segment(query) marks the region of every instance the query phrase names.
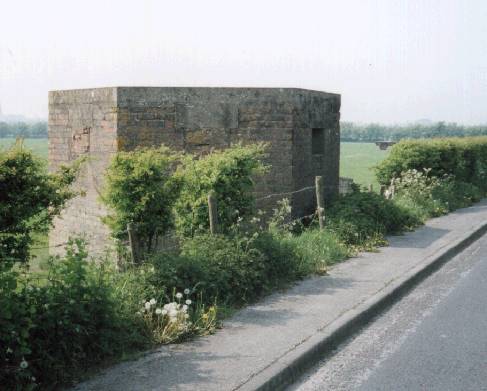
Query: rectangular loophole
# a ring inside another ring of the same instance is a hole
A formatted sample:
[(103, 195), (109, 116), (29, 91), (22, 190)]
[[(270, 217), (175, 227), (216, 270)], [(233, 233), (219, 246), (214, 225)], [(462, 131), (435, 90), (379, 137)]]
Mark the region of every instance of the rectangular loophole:
[(313, 128), (312, 131), (312, 154), (315, 155), (320, 155), (324, 154), (325, 146), (325, 133), (323, 128)]

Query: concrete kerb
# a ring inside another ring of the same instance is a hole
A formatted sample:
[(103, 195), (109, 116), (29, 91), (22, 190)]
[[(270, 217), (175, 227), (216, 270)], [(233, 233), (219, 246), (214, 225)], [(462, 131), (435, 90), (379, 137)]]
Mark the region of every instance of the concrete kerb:
[(234, 389), (241, 391), (272, 391), (281, 390), (296, 381), (303, 372), (318, 361), (332, 354), (335, 349), (367, 324), (375, 317), (381, 314), (423, 280), (460, 252), (482, 236), (487, 230), (487, 223), (484, 223), (469, 231), (465, 235), (431, 255), (425, 258), (423, 262), (411, 269), (401, 277), (393, 281), (382, 290), (343, 315), (325, 328), (318, 331), (315, 335), (292, 348), (288, 353), (271, 364), (265, 369)]

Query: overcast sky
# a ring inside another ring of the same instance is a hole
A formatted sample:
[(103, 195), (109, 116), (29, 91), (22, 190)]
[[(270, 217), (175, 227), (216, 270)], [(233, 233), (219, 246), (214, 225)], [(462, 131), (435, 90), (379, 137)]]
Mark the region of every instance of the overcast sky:
[(160, 86), (243, 86), (300, 87), (342, 93), (342, 119), (363, 122), (373, 121), (391, 123), (413, 121), (424, 118), (465, 123), (487, 123), (487, 0), (326, 0), (316, 1), (256, 0), (137, 1), (69, 0), (0, 0), (0, 102), (3, 113), (47, 117), (47, 94), (49, 90), (123, 85)]

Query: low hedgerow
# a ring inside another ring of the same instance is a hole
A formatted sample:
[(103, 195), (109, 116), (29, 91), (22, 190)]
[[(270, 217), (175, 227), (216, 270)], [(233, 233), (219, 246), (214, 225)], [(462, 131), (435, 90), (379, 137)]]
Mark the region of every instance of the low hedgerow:
[(440, 177), (451, 175), (458, 181), (475, 185), (482, 190), (487, 190), (487, 137), (468, 137), (464, 138), (443, 138), (423, 140), (404, 140), (393, 146), (387, 158), (382, 161), (376, 168), (376, 175), (380, 183), (388, 186), (393, 178), (400, 176), (402, 172), (414, 169), (418, 171), (425, 169), (431, 169), (430, 176)]

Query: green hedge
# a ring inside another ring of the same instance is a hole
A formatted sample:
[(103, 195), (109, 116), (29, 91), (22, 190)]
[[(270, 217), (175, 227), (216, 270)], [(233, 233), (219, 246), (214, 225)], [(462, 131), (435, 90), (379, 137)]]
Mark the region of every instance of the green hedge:
[(431, 168), (430, 176), (454, 175), (455, 180), (473, 184), (484, 190), (487, 190), (487, 137), (473, 137), (471, 138), (447, 138), (423, 140), (408, 140), (402, 141), (392, 147), (389, 156), (376, 167), (376, 173), (378, 180), (381, 184), (389, 184), (393, 177), (397, 177), (404, 171), (411, 169), (421, 171), (425, 168)]

